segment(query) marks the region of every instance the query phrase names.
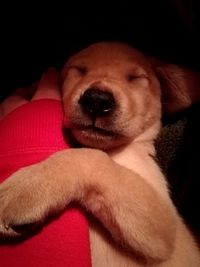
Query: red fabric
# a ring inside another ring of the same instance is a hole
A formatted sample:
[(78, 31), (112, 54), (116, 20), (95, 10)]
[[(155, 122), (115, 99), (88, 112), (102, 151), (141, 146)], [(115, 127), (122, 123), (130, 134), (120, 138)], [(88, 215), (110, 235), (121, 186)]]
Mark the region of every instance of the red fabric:
[[(12, 173), (21, 167), (27, 166), (40, 161), (44, 159), (54, 152), (68, 147), (67, 146), (62, 135), (62, 108), (60, 102), (56, 100), (37, 100), (24, 105), (18, 108), (6, 116), (0, 123), (0, 183)], [(42, 231), (29, 239), (21, 243), (9, 245), (0, 245), (0, 266), (3, 267), (51, 267), (67, 267), (91, 267), (88, 227), (87, 221), (83, 213), (79, 210), (74, 208), (70, 208), (61, 216), (44, 227)]]

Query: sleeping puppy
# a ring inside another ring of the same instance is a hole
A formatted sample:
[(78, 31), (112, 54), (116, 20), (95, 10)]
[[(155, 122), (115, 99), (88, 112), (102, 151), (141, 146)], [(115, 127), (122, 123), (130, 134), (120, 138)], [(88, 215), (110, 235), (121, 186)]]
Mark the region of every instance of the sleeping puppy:
[(63, 104), (65, 115), (65, 127), (82, 148), (70, 149), (58, 152), (43, 162), (21, 169), (0, 185), (0, 232), (5, 236), (20, 236), (16, 226), (41, 223), (50, 215), (63, 211), (68, 204), (76, 201), (92, 214), (88, 217), (90, 228), (90, 236), (92, 263), (94, 267), (164, 266), (171, 267), (200, 267), (200, 256), (199, 251), (189, 231), (178, 214), (170, 198), (166, 181), (154, 159), (155, 155), (154, 142), (160, 129), (161, 107), (163, 101), (163, 110), (167, 112), (176, 112), (188, 106), (199, 97), (196, 88), (199, 77), (194, 72), (172, 65), (167, 65), (145, 56), (136, 50), (124, 44), (116, 43), (97, 43), (83, 50), (70, 58), (63, 70)]

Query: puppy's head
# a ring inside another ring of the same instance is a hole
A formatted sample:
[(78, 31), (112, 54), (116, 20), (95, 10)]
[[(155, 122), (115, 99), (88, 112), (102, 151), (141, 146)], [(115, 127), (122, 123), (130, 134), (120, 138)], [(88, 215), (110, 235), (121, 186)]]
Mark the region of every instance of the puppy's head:
[(132, 48), (124, 44), (114, 43), (97, 43), (83, 50), (70, 58), (63, 70), (63, 76), (64, 80), (63, 87), (63, 96), (65, 116), (65, 127), (69, 129), (76, 140), (82, 145), (107, 150), (130, 142), (147, 130), (160, 120), (160, 90), (158, 81), (149, 62), (144, 55)]

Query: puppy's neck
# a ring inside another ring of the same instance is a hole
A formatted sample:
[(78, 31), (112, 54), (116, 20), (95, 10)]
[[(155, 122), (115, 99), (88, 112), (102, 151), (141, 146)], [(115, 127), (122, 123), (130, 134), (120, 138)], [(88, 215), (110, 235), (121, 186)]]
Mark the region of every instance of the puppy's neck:
[(114, 149), (108, 152), (109, 156), (115, 161), (119, 164), (129, 168), (133, 161), (135, 157), (144, 158), (149, 157), (149, 155), (154, 156), (155, 156), (156, 152), (155, 153), (154, 141), (156, 138), (159, 132), (161, 123), (159, 121), (155, 123), (150, 127), (143, 133), (136, 138), (131, 142), (119, 148)]
[(134, 139), (134, 141), (130, 144), (135, 143), (139, 143), (154, 142), (154, 141), (157, 137), (159, 133), (161, 126), (161, 122), (159, 121), (155, 122), (154, 124), (144, 131), (144, 132)]

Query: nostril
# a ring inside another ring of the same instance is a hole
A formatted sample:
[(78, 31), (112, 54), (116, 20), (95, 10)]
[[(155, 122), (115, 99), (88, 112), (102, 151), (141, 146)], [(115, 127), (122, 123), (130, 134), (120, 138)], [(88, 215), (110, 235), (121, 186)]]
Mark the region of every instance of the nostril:
[(91, 115), (96, 117), (100, 116), (107, 115), (107, 113), (113, 110), (115, 106), (116, 103), (113, 94), (110, 92), (105, 91), (95, 88), (91, 88), (87, 90), (86, 90), (79, 100), (79, 104), (81, 105), (82, 109)]

